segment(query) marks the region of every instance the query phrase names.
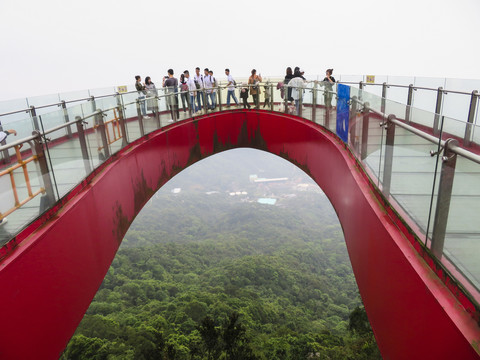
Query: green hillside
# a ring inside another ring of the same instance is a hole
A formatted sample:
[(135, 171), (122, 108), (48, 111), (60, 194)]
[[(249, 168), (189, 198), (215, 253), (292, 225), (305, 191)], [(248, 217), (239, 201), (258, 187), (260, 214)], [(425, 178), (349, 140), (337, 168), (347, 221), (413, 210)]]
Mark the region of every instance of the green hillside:
[[(264, 153), (241, 150), (237, 152), (228, 152), (206, 160), (182, 172), (159, 191), (133, 223), (103, 283), (80, 325), (63, 354), (62, 359), (381, 359), (361, 303), (338, 220), (328, 200), (306, 175), (285, 162)], [(251, 174), (269, 178), (287, 176), (288, 180), (269, 183), (256, 183), (248, 181)], [(276, 206), (258, 204), (256, 199), (267, 196), (276, 199)]]

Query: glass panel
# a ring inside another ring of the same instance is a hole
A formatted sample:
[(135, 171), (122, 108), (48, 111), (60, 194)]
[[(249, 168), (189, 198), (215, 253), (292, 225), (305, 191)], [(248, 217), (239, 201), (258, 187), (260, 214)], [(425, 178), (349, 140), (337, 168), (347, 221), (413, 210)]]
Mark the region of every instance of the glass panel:
[[(350, 83), (351, 82), (355, 84), (348, 84), (351, 85), (353, 87), (357, 87), (358, 89), (359, 83), (360, 81), (364, 81), (364, 76), (362, 75), (340, 75), (338, 79), (335, 79), (339, 82), (346, 82)], [(323, 77), (320, 79), (323, 80)]]
[(79, 140), (77, 137), (67, 138), (65, 134), (65, 130), (62, 129), (46, 135), (58, 141), (49, 141), (47, 144), (48, 151), (46, 153), (48, 165), (53, 171), (55, 178), (56, 187), (60, 198), (66, 194), (76, 186), (81, 180), (85, 178), (87, 174), (86, 170), (86, 166), (88, 166), (88, 161), (83, 159)]
[(90, 89), (89, 92), (90, 96), (98, 97), (101, 96), (110, 95), (114, 95), (117, 91), (118, 90), (113, 87), (105, 87), (107, 88), (102, 88)]
[(464, 92), (470, 93), (474, 90), (480, 90), (480, 79), (456, 79), (449, 78), (445, 79), (445, 84), (444, 88), (447, 90), (463, 91)]
[[(50, 129), (60, 125), (65, 124), (65, 115), (63, 109), (58, 111), (45, 114), (38, 116), (41, 124), (41, 130), (46, 131)], [(47, 136), (50, 140), (56, 140), (64, 137), (67, 133), (67, 127), (57, 131)], [(73, 125), (71, 128), (74, 129)]]
[(470, 105), (471, 95), (451, 93), (447, 92), (444, 97), (443, 102), (443, 107), (442, 114), (448, 117), (460, 120), (464, 122), (468, 122), (468, 114)]
[(16, 140), (31, 136), (34, 129), (35, 129), (33, 123), (32, 119), (23, 113), (23, 117), (17, 119), (13, 121), (5, 121), (2, 125), (3, 129), (6, 130), (13, 129), (17, 131), (17, 136), (10, 136), (5, 140), (7, 144), (12, 142)]
[(450, 208), (447, 225), (444, 248), (444, 252), (477, 288), (480, 288), (480, 263), (477, 256), (480, 252), (480, 223), (478, 220), (478, 212), (474, 210), (477, 209), (480, 201), (480, 165), (461, 156), (457, 156)]
[(412, 106), (418, 109), (428, 111), (435, 114), (436, 107), (437, 95), (437, 90), (430, 90), (416, 89), (413, 93), (413, 97)]
[(475, 125), (471, 126), (472, 128), (472, 140), (476, 145), (480, 144), (480, 126), (479, 119), (478, 108), (477, 111)]
[[(0, 212), (8, 218), (8, 222), (0, 227), (0, 246), (2, 246), (17, 234), (28, 224), (42, 213), (40, 206), (40, 201), (44, 187), (38, 163), (32, 156), (32, 152), (33, 142), (29, 143), (24, 143), (19, 152), (21, 158), (24, 164), (13, 171), (13, 166), (18, 164), (14, 149), (10, 149), (11, 161), (0, 167)], [(17, 201), (25, 204), (15, 210), (15, 200), (14, 189), (17, 194)], [(11, 182), (10, 173), (13, 173), (14, 183)]]
[(374, 113), (370, 112), (368, 118), (364, 119), (363, 114), (360, 107), (356, 119), (359, 124), (358, 135), (360, 144), (357, 146), (360, 157), (359, 157), (375, 183), (378, 187), (383, 175), (383, 159), (385, 151), (385, 127), (381, 125), (384, 119)]
[[(428, 127), (428, 129), (424, 129), (430, 133), (433, 131), (435, 119), (435, 114), (432, 112), (412, 107), (410, 110), (410, 121), (411, 125), (414, 124), (422, 125), (426, 127)], [(440, 120), (440, 116), (437, 117), (438, 121), (438, 127)]]
[(444, 116), (443, 118), (444, 120), (443, 127), (443, 131), (445, 138), (447, 138), (454, 137), (459, 139), (460, 145), (461, 146), (463, 146), (463, 142), (468, 124), (468, 123), (459, 120)]
[(379, 84), (372, 84), (364, 83), (363, 89), (364, 91), (381, 98), (382, 92), (382, 87), (381, 83)]
[[(423, 233), (426, 233), (430, 208), (431, 198), (436, 166), (437, 156), (432, 157), (429, 152), (436, 149), (435, 145), (396, 125), (394, 143), (392, 167), (390, 193), (398, 204), (410, 215), (410, 217)], [(384, 179), (388, 174), (384, 174)]]
[[(14, 100), (4, 101), (0, 101), (0, 115), (3, 114), (29, 108), (26, 99), (16, 99)], [(7, 115), (0, 116), (0, 124), (4, 125), (25, 118), (27, 112), (23, 112)]]
[(404, 103), (400, 103), (396, 101), (388, 100), (388, 98), (385, 102), (385, 114), (389, 115), (392, 114), (398, 119), (403, 120), (405, 119), (405, 115), (407, 107)]
[[(80, 90), (82, 91), (78, 91), (63, 93), (59, 94), (60, 99), (66, 101), (67, 103), (67, 107), (71, 106), (75, 106), (78, 105), (78, 100), (81, 99), (86, 99), (90, 98), (90, 95), (88, 90)], [(70, 106), (69, 102), (74, 101)]]
[(28, 107), (33, 106), (36, 108), (36, 115), (40, 115), (52, 112), (57, 111), (59, 107), (59, 104), (61, 101), (59, 94), (52, 94), (48, 95), (45, 95), (27, 98)]

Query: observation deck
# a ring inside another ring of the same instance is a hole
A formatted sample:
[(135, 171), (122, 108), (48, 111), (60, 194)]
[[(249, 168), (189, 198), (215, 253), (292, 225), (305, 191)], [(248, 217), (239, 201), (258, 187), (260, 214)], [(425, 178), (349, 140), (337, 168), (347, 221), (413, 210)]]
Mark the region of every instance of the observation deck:
[[(179, 117), (167, 108), (177, 96), (160, 90), (141, 99), (136, 91), (119, 92), (105, 91), (87, 96), (70, 95), (61, 100), (7, 111), (0, 116), (3, 128), (17, 130), (18, 137), (9, 136), (7, 143), (0, 146), (0, 219), (8, 216), (8, 222), (0, 227), (0, 284), (8, 284), (7, 269), (23, 262), (22, 252), (35, 245), (36, 239), (66, 213), (90, 187), (96, 189), (96, 180), (129, 153), (164, 134), (164, 146), (176, 150), (163, 160), (163, 172), (158, 187), (182, 169), (205, 156), (237, 146), (247, 146), (277, 153), (303, 169), (322, 187), (322, 183), (341, 182), (333, 173), (321, 175), (333, 178), (320, 180), (309, 158), (315, 145), (314, 131), (320, 132), (342, 155), (360, 190), (370, 192), (369, 204), (382, 222), (391, 224), (388, 230), (406, 241), (399, 247), (404, 257), (415, 263), (421, 280), (437, 300), (439, 309), (447, 308), (447, 316), (466, 342), (453, 344), (465, 358), (479, 358), (480, 282), (480, 225), (477, 212), (480, 202), (480, 128), (478, 122), (478, 93), (406, 84), (368, 84), (347, 79), (330, 87), (314, 80), (298, 90), (298, 107), (288, 103), (275, 81), (261, 84), (262, 91), (268, 86), (272, 97), (266, 105), (263, 91), (256, 109), (244, 110), (242, 105), (226, 107), (227, 88), (220, 85), (215, 92), (217, 107), (195, 113), (187, 106), (185, 113), (180, 103)], [(362, 243), (353, 241), (355, 229), (369, 231), (359, 227), (348, 230), (349, 224), (362, 222), (362, 213), (345, 212), (343, 206), (350, 206), (352, 189), (340, 188), (326, 191), (342, 221), (354, 272), (382, 354), (390, 358), (401, 358), (401, 346), (393, 344), (395, 330), (385, 333), (386, 320), (379, 320), (385, 310), (375, 301), (382, 291), (369, 288), (395, 288), (406, 297), (423, 297), (420, 293), (402, 292), (402, 284), (387, 285), (375, 282), (367, 264), (369, 255), (386, 258), (380, 263), (385, 267), (397, 265), (390, 255), (379, 251), (387, 239), (372, 233), (362, 235), (373, 241), (362, 245), (379, 247), (360, 250)], [(135, 216), (153, 192), (147, 176), (141, 173), (142, 182), (132, 182)], [(294, 122), (298, 146), (295, 151), (286, 143), (273, 150), (267, 135), (271, 131), (281, 139), (288, 138), (289, 125), (282, 125), (289, 119)], [(434, 344), (439, 338), (435, 332), (426, 336), (425, 349), (417, 353), (451, 355), (448, 344)], [(420, 299), (419, 309), (401, 309), (401, 303), (393, 304), (400, 313), (428, 313)], [(239, 126), (235, 137), (225, 129), (230, 118)], [(125, 224), (115, 225), (119, 232), (115, 235), (120, 242), (131, 218)], [(212, 133), (208, 144), (201, 139), (206, 130), (200, 128), (203, 123)], [(445, 326), (440, 322), (427, 318), (428, 326)], [(98, 227), (105, 221), (102, 213), (97, 213)], [(18, 274), (17, 284), (30, 281)], [(334, 156), (326, 150), (324, 154), (315, 153), (316, 157)], [(209, 94), (200, 91), (204, 105)], [(184, 132), (179, 138), (167, 134)], [(255, 119), (257, 128), (247, 126)], [(278, 118), (279, 129), (273, 130), (275, 122)], [(1, 305), (12, 307), (8, 300)], [(149, 116), (143, 115), (144, 105)], [(221, 141), (222, 132), (228, 135)]]

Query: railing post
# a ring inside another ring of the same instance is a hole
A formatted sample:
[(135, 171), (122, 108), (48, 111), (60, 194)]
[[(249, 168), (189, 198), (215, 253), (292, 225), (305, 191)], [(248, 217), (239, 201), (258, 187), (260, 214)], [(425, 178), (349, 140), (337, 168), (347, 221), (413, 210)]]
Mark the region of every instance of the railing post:
[(297, 89), (299, 97), (298, 102), (299, 104), (298, 113), (297, 115), (301, 117), (302, 117), (303, 109), (302, 111), (303, 103), (303, 87), (301, 87), (297, 88)]
[[(142, 138), (145, 135), (143, 119), (142, 111), (141, 110), (140, 99), (138, 99), (136, 100), (137, 116), (139, 124), (140, 132)], [(170, 106), (169, 106), (170, 108), (172, 107)]]
[(273, 84), (274, 83), (270, 84), (270, 109), (273, 113), (274, 109), (274, 89)]
[(284, 112), (288, 114), (288, 92), (289, 88), (288, 84), (284, 84), (284, 108), (285, 106)]
[(109, 146), (106, 134), (106, 129), (105, 124), (103, 118), (103, 111), (99, 109), (95, 115), (95, 121), (97, 125), (97, 129), (99, 129), (102, 141), (102, 144), (104, 152), (104, 158), (102, 159), (101, 153), (99, 151), (99, 158), (100, 160), (104, 160), (108, 159), (110, 156)]
[(360, 89), (358, 97), (361, 101), (362, 97), (364, 88), (364, 84), (363, 81), (360, 81), (359, 84), (359, 91)]
[[(126, 124), (125, 119), (125, 115), (123, 103), (123, 98), (121, 94), (117, 92), (117, 108), (119, 116), (119, 122), (122, 135), (122, 147), (126, 146), (128, 144), (127, 137)], [(157, 115), (157, 121), (159, 125), (160, 121), (158, 117), (158, 112)]]
[(219, 111), (222, 111), (222, 101), (221, 92), (221, 88), (219, 85), (217, 88), (218, 97)]
[(83, 121), (81, 117), (80, 116), (76, 116), (75, 120), (77, 129), (77, 132), (80, 144), (83, 159), (86, 172), (87, 175), (91, 173), (92, 169), (91, 168), (86, 139), (83, 125)]
[(38, 118), (36, 112), (36, 110), (34, 106), (30, 106), (30, 108), (29, 110), (33, 123), (34, 130), (41, 130), (38, 122)]
[(208, 113), (208, 109), (207, 94), (205, 88), (200, 89), (202, 90), (204, 107), (204, 114), (207, 115)]
[(361, 156), (361, 160), (363, 160), (367, 157), (368, 153), (368, 144), (369, 122), (369, 118), (370, 112), (369, 108), (369, 104), (368, 102), (364, 104), (363, 112), (362, 131)]
[(316, 122), (316, 116), (317, 98), (317, 90), (318, 82), (316, 81), (314, 81), (314, 86), (312, 90), (312, 121), (315, 122)]
[(349, 118), (349, 126), (350, 142), (352, 145), (353, 149), (357, 150), (358, 153), (357, 145), (357, 141), (356, 137), (357, 137), (356, 131), (357, 119), (357, 101), (354, 100), (358, 99), (354, 96), (351, 101), (351, 106)]
[(409, 85), (409, 86), (407, 98), (407, 103), (405, 116), (405, 120), (407, 123), (410, 122), (411, 108), (412, 103), (413, 99), (413, 91), (414, 89), (412, 84)]
[(385, 197), (389, 197), (390, 193), (392, 173), (393, 157), (394, 146), (395, 134), (395, 125), (392, 121), (396, 117), (393, 115), (389, 115), (386, 123), (385, 124), (386, 132), (386, 136), (384, 166), (382, 186), (382, 191)]
[(465, 134), (463, 142), (464, 146), (470, 146), (471, 143), (472, 129), (474, 123), (477, 110), (478, 94), (478, 90), (473, 90), (475, 91), (472, 91), (469, 111), (468, 118), (466, 125)]
[[(62, 99), (61, 104), (63, 111), (64, 115), (64, 119), (65, 123), (69, 123), (69, 118), (68, 111), (66, 106), (66, 102), (63, 100)], [(70, 126), (67, 126), (66, 128), (67, 132), (67, 136), (68, 138), (72, 138), (72, 132)]]
[(95, 97), (92, 95), (90, 98), (92, 109), (92, 113), (96, 111), (97, 110), (96, 106)]
[(41, 196), (40, 201), (40, 209), (39, 214), (41, 214), (47, 209), (51, 207), (55, 202), (55, 194), (54, 189), (50, 175), (44, 149), (44, 143), (40, 140), (42, 139), (40, 130), (36, 130), (32, 133), (37, 136), (34, 140), (34, 145), (32, 150), (33, 154), (37, 157), (38, 168), (41, 174), (42, 183), (45, 190), (45, 194)]
[[(190, 91), (191, 90), (187, 91), (187, 96), (189, 107), (189, 117), (192, 118), (193, 116), (193, 112), (192, 108), (191, 99)], [(194, 109), (196, 105), (195, 104), (196, 95), (194, 95), (193, 98), (193, 107)]]
[(357, 108), (358, 102), (357, 104), (358, 99), (357, 96), (353, 96), (351, 99), (351, 105), (349, 118), (350, 118), (352, 122), (356, 116), (357, 112)]
[(386, 82), (385, 81), (382, 85), (382, 91), (381, 108), (381, 113), (385, 114), (386, 105), (387, 87), (388, 87)]
[(440, 259), (442, 257), (447, 226), (451, 198), (454, 178), (457, 155), (449, 148), (453, 145), (458, 145), (458, 141), (453, 139), (448, 139), (445, 143), (443, 156), (442, 157), (442, 166), (439, 185), (435, 216), (434, 221), (431, 245), (431, 249), (435, 256)]
[(440, 134), (440, 130), (439, 121), (441, 115), (443, 99), (443, 88), (439, 87), (437, 91), (437, 96), (435, 112), (434, 116), (433, 133), (436, 137)]

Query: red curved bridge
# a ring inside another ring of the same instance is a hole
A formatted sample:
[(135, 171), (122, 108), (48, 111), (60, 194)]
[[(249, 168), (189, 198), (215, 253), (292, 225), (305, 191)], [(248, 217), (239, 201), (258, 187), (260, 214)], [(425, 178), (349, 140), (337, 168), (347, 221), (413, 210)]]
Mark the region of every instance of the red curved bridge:
[(192, 164), (214, 154), (234, 148), (247, 147), (266, 151), (290, 161), (311, 176), (327, 195), (336, 211), (342, 226), (355, 277), (381, 352), (385, 359), (480, 359), (480, 332), (477, 308), (461, 287), (444, 274), (436, 260), (386, 201), (363, 167), (343, 141), (326, 128), (299, 117), (266, 111), (235, 110), (216, 113), (175, 123), (150, 133), (129, 144), (96, 169), (70, 193), (16, 237), (20, 239), (0, 264), (1, 310), (0, 359), (53, 359), (58, 358), (78, 325), (100, 285), (128, 228), (150, 197), (173, 176)]

